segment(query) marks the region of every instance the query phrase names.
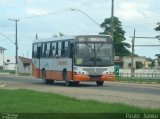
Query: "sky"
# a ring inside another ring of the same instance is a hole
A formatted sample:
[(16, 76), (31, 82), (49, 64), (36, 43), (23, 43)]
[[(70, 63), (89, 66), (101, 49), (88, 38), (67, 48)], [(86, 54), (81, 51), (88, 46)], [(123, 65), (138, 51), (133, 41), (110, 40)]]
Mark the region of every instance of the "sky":
[[(7, 57), (15, 57), (15, 22), (8, 19), (19, 19), (18, 24), (18, 55), (31, 58), (32, 50), (32, 43), (35, 39), (36, 33), (38, 34), (38, 38), (50, 38), (54, 36), (60, 32), (66, 35), (71, 35), (94, 34), (98, 34), (104, 30), (95, 23), (101, 24), (105, 18), (111, 17), (111, 0), (0, 0), (0, 46), (6, 48), (5, 55)], [(160, 7), (159, 0), (114, 0), (114, 16), (118, 17), (122, 24), (122, 28), (125, 30), (126, 34), (125, 33), (126, 42), (131, 44), (131, 37), (135, 28), (136, 32), (135, 33), (137, 37), (154, 37), (160, 33), (155, 31), (156, 23), (160, 21)], [(148, 57), (155, 58), (155, 54), (160, 53), (160, 47), (135, 47), (135, 53), (140, 56), (144, 56)], [(156, 39), (145, 39), (135, 38), (135, 45), (160, 45), (160, 42)], [(79, 11), (71, 11), (71, 9), (81, 10), (94, 20), (96, 23), (94, 22), (81, 12)], [(131, 51), (131, 47), (129, 50)]]

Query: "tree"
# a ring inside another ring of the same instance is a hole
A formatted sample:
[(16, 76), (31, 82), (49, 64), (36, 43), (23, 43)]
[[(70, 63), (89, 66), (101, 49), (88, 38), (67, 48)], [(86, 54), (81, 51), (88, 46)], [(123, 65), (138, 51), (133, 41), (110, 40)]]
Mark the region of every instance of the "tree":
[[(159, 23), (158, 21), (157, 26), (155, 29), (156, 31), (160, 31), (160, 21)], [(159, 35), (157, 36), (156, 36), (160, 41), (160, 35)]]
[(59, 35), (55, 34), (54, 33), (53, 37), (59, 37), (64, 36), (64, 33), (60, 32), (57, 34)]
[[(116, 17), (114, 17), (114, 26), (113, 35), (113, 39), (115, 50), (115, 55), (118, 56), (124, 56), (131, 55), (131, 52), (126, 48), (128, 47), (129, 49), (130, 45), (128, 43), (122, 42), (126, 40), (125, 35), (124, 37), (125, 33), (125, 32), (122, 28), (122, 24), (120, 20)], [(104, 27), (104, 32), (103, 32), (99, 34), (103, 34), (110, 35), (111, 27), (111, 18), (106, 18), (108, 19), (103, 20), (105, 21), (100, 25), (103, 29)]]
[(150, 68), (154, 67), (155, 65), (155, 60), (151, 58), (147, 58), (147, 61), (151, 63), (148, 64)]
[(158, 64), (160, 67), (160, 54), (156, 54), (155, 56), (157, 57)]
[(64, 33), (60, 32), (59, 31), (59, 36), (64, 36)]
[[(158, 21), (157, 26), (155, 29), (156, 31), (160, 31), (160, 21), (159, 23)], [(158, 57), (158, 62), (160, 66), (160, 54), (158, 54), (154, 55)], [(160, 41), (160, 35), (156, 36)]]

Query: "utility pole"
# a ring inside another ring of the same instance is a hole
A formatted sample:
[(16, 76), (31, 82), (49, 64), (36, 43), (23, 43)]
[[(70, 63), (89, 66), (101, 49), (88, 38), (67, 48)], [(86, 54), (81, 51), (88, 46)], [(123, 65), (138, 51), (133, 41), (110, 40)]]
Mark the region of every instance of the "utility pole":
[(113, 37), (114, 33), (113, 35), (114, 31), (114, 0), (112, 0), (111, 13), (111, 35), (113, 39)]
[(17, 71), (18, 57), (18, 44), (17, 31), (17, 21), (18, 23), (19, 19), (8, 19), (11, 21), (15, 21), (15, 29), (16, 27), (15, 31), (16, 29), (15, 33), (16, 31), (15, 40), (16, 52), (15, 59), (16, 69), (16, 73), (17, 75)]
[(135, 30), (134, 28), (134, 33), (132, 39), (132, 50), (131, 63), (131, 77), (134, 77), (134, 72), (135, 74), (134, 69), (135, 71), (134, 62), (134, 54), (135, 48), (134, 50), (135, 42)]

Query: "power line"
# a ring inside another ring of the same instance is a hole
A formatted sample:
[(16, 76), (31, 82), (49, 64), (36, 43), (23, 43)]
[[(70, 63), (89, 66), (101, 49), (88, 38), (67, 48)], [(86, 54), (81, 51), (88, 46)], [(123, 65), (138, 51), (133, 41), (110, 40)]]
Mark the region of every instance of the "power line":
[(60, 10), (56, 12), (49, 12), (45, 14), (37, 15), (31, 16), (21, 17), (18, 19), (30, 19), (34, 18), (47, 16), (55, 14), (62, 13), (70, 10), (68, 9), (62, 9), (64, 10)]
[[(47, 16), (61, 13), (69, 11), (72, 9), (73, 9), (73, 7), (71, 8), (65, 8), (65, 9), (53, 12), (49, 12), (45, 14), (38, 15), (30, 16), (19, 17), (19, 19), (30, 19), (34, 18), (43, 17)], [(84, 7), (79, 7), (76, 9), (81, 9), (92, 5), (93, 3), (93, 1), (91, 0), (88, 1), (80, 4)], [(98, 0), (97, 2), (99, 2)]]
[(1, 35), (3, 36), (9, 41), (13, 43), (15, 43), (7, 37), (7, 36), (0, 32)]
[(140, 47), (160, 47), (160, 45), (135, 45), (133, 46)]
[[(70, 11), (72, 8), (66, 8), (67, 9), (59, 10), (59, 11), (55, 11), (55, 12), (49, 12), (45, 14), (41, 14), (42, 15), (26, 16), (26, 17), (20, 17), (19, 19), (32, 19), (32, 18), (37, 18), (37, 17), (45, 17), (45, 16), (54, 15), (54, 14), (63, 13), (64, 12)], [(90, 6), (91, 4), (90, 5), (89, 4), (85, 4), (88, 3), (89, 1), (82, 3), (81, 5), (83, 5), (83, 6)], [(78, 9), (83, 7), (80, 7)], [(93, 3), (92, 3), (93, 4)]]
[[(138, 38), (147, 39), (157, 39), (159, 38), (153, 37), (137, 37), (137, 36), (134, 38)], [(130, 36), (130, 38), (133, 38), (133, 36)]]

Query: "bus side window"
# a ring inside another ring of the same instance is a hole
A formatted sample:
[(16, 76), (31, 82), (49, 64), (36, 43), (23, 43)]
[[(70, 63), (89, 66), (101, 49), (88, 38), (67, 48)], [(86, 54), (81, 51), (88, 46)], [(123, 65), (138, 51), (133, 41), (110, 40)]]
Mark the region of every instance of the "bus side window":
[(50, 57), (50, 43), (46, 43), (46, 51), (45, 49), (46, 53), (45, 52), (46, 56), (46, 57)]
[(58, 42), (58, 57), (61, 57), (61, 52), (62, 46), (62, 42)]
[(46, 45), (47, 44), (43, 43), (42, 48), (42, 57), (45, 57), (46, 55)]
[(38, 46), (37, 51), (37, 58), (40, 59), (41, 55), (41, 47)]
[(58, 56), (58, 42), (56, 42), (56, 51), (55, 56)]
[(56, 42), (53, 42), (51, 46), (51, 56), (54, 57), (55, 57), (56, 53)]
[(74, 45), (75, 44), (71, 43), (70, 44), (69, 57), (72, 58), (73, 58), (74, 50)]
[(32, 57), (35, 57), (33, 58), (37, 57), (37, 47), (38, 45), (37, 44), (33, 44), (33, 48)]
[(62, 41), (62, 57), (68, 57), (68, 50), (69, 48), (68, 43), (69, 45), (68, 41), (64, 41), (63, 43)]
[(62, 57), (66, 57), (64, 55), (64, 46), (65, 48), (64, 44), (65, 46), (65, 41), (62, 42), (61, 55)]

